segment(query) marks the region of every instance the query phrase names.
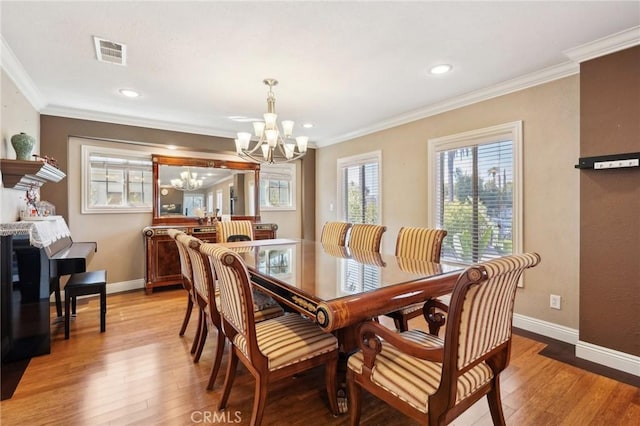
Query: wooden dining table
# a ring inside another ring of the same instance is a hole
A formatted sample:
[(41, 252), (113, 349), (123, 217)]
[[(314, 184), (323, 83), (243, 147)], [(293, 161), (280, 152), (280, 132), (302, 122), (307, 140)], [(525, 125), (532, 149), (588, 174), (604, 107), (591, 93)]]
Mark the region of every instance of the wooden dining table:
[(289, 309), (314, 319), (325, 331), (333, 332), (339, 339), (341, 353), (349, 353), (357, 347), (355, 329), (361, 322), (431, 298), (450, 293), (463, 269), (460, 265), (428, 262), (399, 257), (392, 254), (353, 250), (342, 246), (326, 246), (317, 241), (283, 238), (226, 243), (222, 244), (239, 253), (246, 263), (253, 283), (261, 290), (269, 294)]

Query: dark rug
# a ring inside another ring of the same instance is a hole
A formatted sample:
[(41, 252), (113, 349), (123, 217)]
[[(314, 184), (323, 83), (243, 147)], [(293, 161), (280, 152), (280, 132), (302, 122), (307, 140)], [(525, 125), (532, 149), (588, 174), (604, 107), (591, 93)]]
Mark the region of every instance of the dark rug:
[(544, 349), (539, 352), (540, 355), (547, 357), (608, 378), (640, 388), (640, 377), (618, 370), (576, 357), (574, 345), (514, 327), (514, 333), (527, 338), (538, 341), (547, 345)]
[(1, 376), (0, 380), (1, 395), (0, 400), (10, 399), (18, 386), (19, 382), (31, 359), (20, 360), (6, 363), (2, 363), (0, 368)]

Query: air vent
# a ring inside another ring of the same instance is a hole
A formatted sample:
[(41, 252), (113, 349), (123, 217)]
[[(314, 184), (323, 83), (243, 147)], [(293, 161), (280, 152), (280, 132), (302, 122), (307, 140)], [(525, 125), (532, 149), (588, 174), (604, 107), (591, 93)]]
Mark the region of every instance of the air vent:
[(126, 45), (100, 38), (94, 36), (94, 43), (97, 59), (100, 61), (120, 65), (126, 65)]

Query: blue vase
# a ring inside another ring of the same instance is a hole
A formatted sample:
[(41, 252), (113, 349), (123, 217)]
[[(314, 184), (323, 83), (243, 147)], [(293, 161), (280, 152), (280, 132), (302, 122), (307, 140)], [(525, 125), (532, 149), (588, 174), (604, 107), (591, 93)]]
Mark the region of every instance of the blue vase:
[(31, 154), (33, 147), (35, 143), (35, 139), (31, 136), (22, 132), (19, 134), (13, 135), (11, 138), (11, 143), (16, 153), (16, 160), (31, 160)]

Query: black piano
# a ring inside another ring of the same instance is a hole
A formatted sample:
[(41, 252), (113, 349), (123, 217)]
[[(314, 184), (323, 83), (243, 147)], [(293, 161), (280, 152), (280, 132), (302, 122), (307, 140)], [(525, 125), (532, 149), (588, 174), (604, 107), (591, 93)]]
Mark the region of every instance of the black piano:
[(50, 296), (54, 292), (58, 317), (62, 317), (62, 307), (60, 295), (60, 277), (73, 273), (86, 271), (87, 265), (98, 248), (96, 242), (73, 242), (70, 237), (61, 238), (47, 247), (39, 248), (30, 245), (27, 235), (1, 236), (1, 317), (2, 339), (2, 363), (50, 353)]

